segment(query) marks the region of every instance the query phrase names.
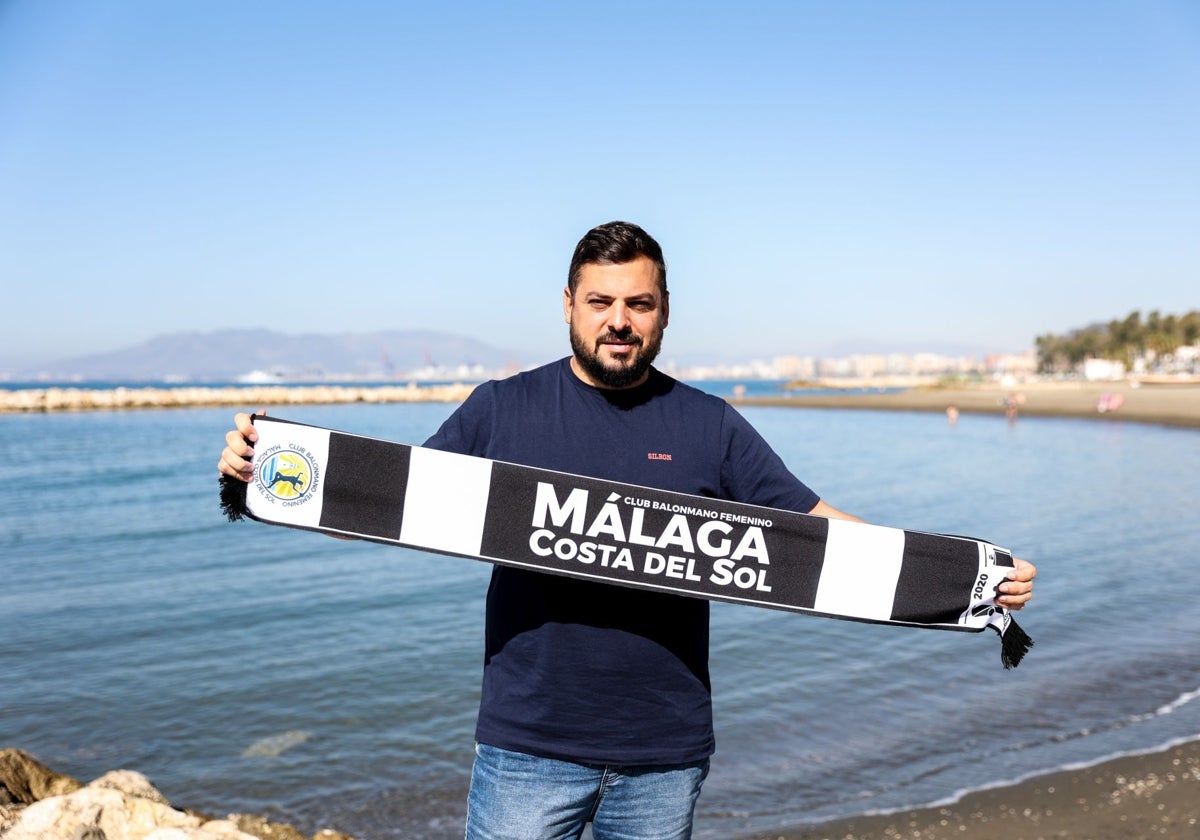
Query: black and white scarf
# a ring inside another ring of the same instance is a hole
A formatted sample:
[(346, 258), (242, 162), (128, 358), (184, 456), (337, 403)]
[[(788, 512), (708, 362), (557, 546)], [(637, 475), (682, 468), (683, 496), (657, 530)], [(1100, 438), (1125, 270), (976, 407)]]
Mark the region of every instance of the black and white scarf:
[(249, 484), (222, 475), (221, 506), (231, 521), (248, 516), (260, 522), (364, 539), (618, 585), (864, 622), (974, 632), (990, 627), (1000, 634), (1004, 667), (1016, 667), (1033, 642), (996, 602), (997, 588), (1014, 566), (1010, 552), (984, 541), (839, 520), (596, 479), (370, 438), (257, 415), (254, 474)]

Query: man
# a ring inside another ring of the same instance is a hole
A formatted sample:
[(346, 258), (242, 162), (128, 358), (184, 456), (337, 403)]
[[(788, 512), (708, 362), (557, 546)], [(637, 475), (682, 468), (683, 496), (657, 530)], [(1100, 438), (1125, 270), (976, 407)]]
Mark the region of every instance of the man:
[[(590, 820), (595, 838), (689, 838), (693, 811), (714, 747), (708, 667), (709, 602), (498, 566), (493, 571), (487, 599), (485, 663), (467, 822), (467, 840), (577, 838)], [(856, 519), (826, 503), (794, 476), (746, 421), (724, 401), (676, 381), (652, 367), (670, 317), (666, 267), (659, 244), (636, 224), (613, 222), (590, 230), (576, 246), (563, 296), (564, 317), (570, 328), (571, 356), (532, 371), (481, 385), (424, 445), (434, 448), (618, 481), (837, 518)], [(254, 433), (248, 414), (237, 415), (219, 466), (221, 472), (250, 480)], [(1017, 560), (1017, 568), (1002, 588), (1001, 605), (1019, 610), (1031, 597), (1034, 566)]]

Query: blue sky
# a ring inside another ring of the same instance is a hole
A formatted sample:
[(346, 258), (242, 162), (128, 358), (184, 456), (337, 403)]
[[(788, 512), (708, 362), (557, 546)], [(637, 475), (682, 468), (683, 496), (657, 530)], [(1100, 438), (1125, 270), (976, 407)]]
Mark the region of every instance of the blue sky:
[(0, 0), (0, 367), (126, 347), (174, 331), (250, 327), (298, 333), (421, 328), (463, 333), (544, 361), (567, 351), (559, 300), (570, 251), (589, 226), (620, 217), (642, 224), (663, 243), (670, 269), (672, 313), (663, 359), (732, 359), (890, 349), (1023, 350), (1039, 335), (1152, 309), (1180, 314), (1200, 305), (1200, 5), (1189, 0), (1109, 2), (480, 3)]

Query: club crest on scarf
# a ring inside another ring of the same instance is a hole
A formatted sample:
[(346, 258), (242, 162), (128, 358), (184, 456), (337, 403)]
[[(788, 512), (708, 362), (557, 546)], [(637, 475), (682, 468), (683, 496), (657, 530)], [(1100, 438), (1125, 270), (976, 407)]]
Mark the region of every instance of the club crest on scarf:
[(285, 447), (276, 444), (255, 459), (254, 486), (264, 499), (288, 507), (303, 504), (313, 498), (320, 479), (320, 467), (312, 453), (303, 446), (293, 443)]

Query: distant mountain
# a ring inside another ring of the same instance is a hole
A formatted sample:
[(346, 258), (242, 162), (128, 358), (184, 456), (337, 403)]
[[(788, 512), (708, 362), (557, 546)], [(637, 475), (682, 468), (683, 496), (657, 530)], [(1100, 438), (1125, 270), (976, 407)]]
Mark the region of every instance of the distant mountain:
[(284, 379), (387, 378), (418, 374), (434, 376), (464, 368), (479, 368), (490, 374), (517, 366), (517, 357), (513, 351), (497, 348), (464, 336), (430, 331), (388, 331), (362, 334), (292, 335), (264, 329), (171, 333), (122, 350), (65, 359), (15, 373), (21, 378), (148, 382), (171, 380), (227, 382), (254, 372)]

